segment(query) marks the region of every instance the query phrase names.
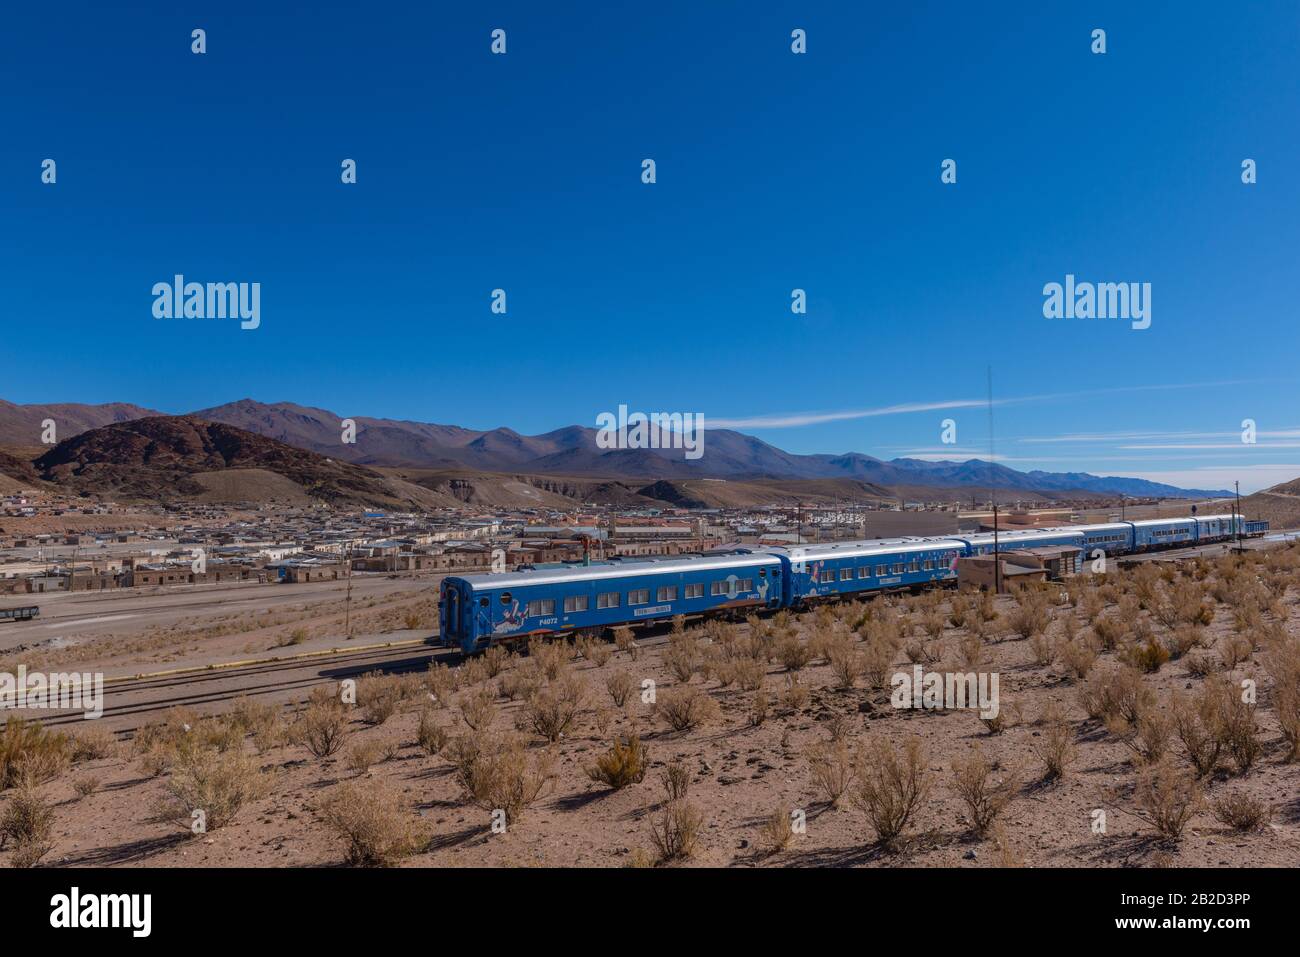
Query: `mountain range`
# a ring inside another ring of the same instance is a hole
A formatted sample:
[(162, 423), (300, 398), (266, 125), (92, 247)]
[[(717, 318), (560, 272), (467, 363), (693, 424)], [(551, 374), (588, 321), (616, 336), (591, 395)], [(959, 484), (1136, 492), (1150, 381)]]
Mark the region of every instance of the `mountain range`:
[[(456, 471), (612, 479), (628, 486), (663, 480), (720, 479), (735, 481), (846, 480), (875, 487), (882, 495), (893, 489), (1000, 489), (1065, 497), (1062, 493), (1142, 497), (1206, 497), (1227, 494), (1220, 490), (1183, 489), (1139, 479), (1038, 471), (1023, 472), (977, 459), (935, 462), (900, 457), (887, 461), (860, 453), (803, 455), (789, 453), (752, 436), (726, 429), (707, 430), (703, 456), (687, 461), (679, 450), (598, 448), (595, 428), (573, 425), (531, 437), (507, 428), (481, 430), (404, 420), (355, 416), (355, 442), (344, 442), (345, 419), (332, 411), (285, 402), (267, 403), (246, 399), (188, 413), (185, 439), (168, 434), (163, 444), (170, 449), (179, 441), (185, 459), (200, 456), (190, 465), (201, 464), (206, 442), (216, 448), (235, 433), (193, 433), (203, 423), (218, 424), (312, 453), (341, 470), (345, 464), (364, 469)], [(20, 405), (0, 400), (0, 445), (30, 448), (40, 444), (45, 420), (54, 420), (58, 438), (68, 443), (87, 433), (166, 415), (127, 403)], [(38, 471), (67, 476), (77, 470), (69, 467), (89, 448), (83, 444), (45, 452), (35, 464)], [(105, 457), (115, 448), (131, 460), (146, 453), (134, 438), (99, 436), (93, 444)], [(277, 468), (287, 467), (284, 452), (260, 447), (245, 454), (245, 460), (269, 458)], [(89, 462), (81, 461), (79, 474), (94, 474)], [(347, 475), (331, 472), (333, 480), (347, 484)], [(409, 497), (410, 488), (396, 495), (400, 501)]]

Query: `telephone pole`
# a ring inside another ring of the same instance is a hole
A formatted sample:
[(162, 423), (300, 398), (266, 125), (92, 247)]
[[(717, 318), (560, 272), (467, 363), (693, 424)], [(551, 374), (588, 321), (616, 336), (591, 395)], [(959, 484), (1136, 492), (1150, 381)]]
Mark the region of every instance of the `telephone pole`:
[(989, 438), (990, 458), (989, 462), (990, 484), (990, 494), (993, 508), (994, 540), (994, 572), (995, 595), (1000, 594), (1000, 561), (998, 508), (994, 484), (995, 478), (993, 470), (995, 454), (992, 391), (991, 364), (987, 370), (988, 406)]

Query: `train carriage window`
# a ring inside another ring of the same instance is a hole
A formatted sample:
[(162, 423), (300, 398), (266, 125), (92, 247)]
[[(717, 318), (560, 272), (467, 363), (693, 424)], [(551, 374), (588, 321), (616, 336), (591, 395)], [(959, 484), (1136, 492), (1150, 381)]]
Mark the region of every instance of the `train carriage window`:
[(657, 591), (657, 596), (656, 600), (660, 602), (671, 601), (677, 600), (677, 586), (660, 586)]
[(635, 589), (628, 592), (628, 605), (646, 604), (649, 600), (649, 589)]
[(740, 579), (737, 583), (737, 587), (738, 591), (749, 591), (753, 590), (753, 579), (750, 579)]
[(589, 598), (585, 595), (569, 596), (564, 599), (564, 609), (565, 613), (584, 612), (588, 610), (589, 604)]
[(722, 596), (727, 594), (727, 582), (723, 581), (713, 581), (710, 585), (710, 592), (711, 596)]
[(501, 594), (500, 599), (500, 603), (504, 606), (509, 606), (512, 600), (511, 592), (507, 591)]
[(869, 566), (862, 566), (857, 569), (857, 575), (858, 579), (866, 579), (870, 577), (870, 570)]
[(842, 568), (839, 572), (839, 577), (840, 581), (847, 581), (852, 579), (853, 573), (853, 569), (849, 568)]
[(485, 608), (489, 606), (490, 603), (488, 598), (489, 597), (485, 596), (480, 599), (479, 605)]
[(685, 585), (685, 593), (684, 597), (687, 599), (700, 598), (704, 596), (704, 587), (702, 583), (696, 583)]
[(526, 608), (526, 615), (530, 617), (539, 616), (553, 615), (555, 611), (555, 599), (539, 599), (528, 602)]
[(883, 577), (889, 573), (888, 565), (883, 564), (875, 566), (875, 573), (877, 577)]
[(598, 594), (597, 609), (615, 608), (620, 606), (621, 602), (621, 595), (617, 592), (611, 592)]
[(894, 574), (902, 574), (906, 569), (906, 565), (903, 563), (895, 563), (892, 569)]
[(822, 583), (832, 583), (836, 581), (836, 574), (834, 570), (826, 570), (822, 572), (820, 579)]

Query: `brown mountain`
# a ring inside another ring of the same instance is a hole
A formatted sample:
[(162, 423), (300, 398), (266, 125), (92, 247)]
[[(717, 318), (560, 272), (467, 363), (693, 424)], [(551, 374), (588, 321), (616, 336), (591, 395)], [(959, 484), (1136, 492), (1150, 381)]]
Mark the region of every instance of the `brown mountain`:
[(1300, 528), (1300, 477), (1241, 498), (1241, 513), (1249, 520), (1268, 520), (1272, 531)]
[(242, 429), (189, 416), (175, 417), (155, 416), (93, 429), (59, 443), (32, 463), (42, 479), (72, 491), (124, 501), (319, 501), (347, 507), (429, 507), (446, 503), (420, 487), (353, 464), (322, 456)]
[(110, 424), (162, 414), (130, 403), (112, 403), (93, 405), (73, 403), (32, 404), (20, 405), (0, 399), (0, 445), (19, 446), (33, 446), (41, 443), (44, 431), (43, 422), (48, 419), (53, 420), (56, 428), (56, 439), (69, 438), (87, 430)]
[[(671, 481), (722, 479), (734, 481), (849, 480), (891, 490), (910, 489), (1008, 489), (1023, 499), (1037, 495), (1060, 499), (1107, 498), (1122, 493), (1130, 497), (1206, 497), (1223, 493), (1180, 489), (1138, 479), (1096, 476), (1085, 473), (1022, 472), (979, 460), (932, 462), (902, 458), (886, 461), (863, 454), (791, 454), (750, 435), (723, 429), (708, 429), (702, 457), (688, 461), (680, 450), (600, 449), (595, 428), (571, 426), (528, 437), (507, 428), (477, 431), (456, 426), (355, 416), (355, 442), (344, 442), (343, 418), (331, 411), (283, 402), (270, 404), (244, 399), (191, 414), (202, 421), (218, 422), (334, 459), (372, 467), (612, 478), (630, 483), (667, 479)], [(133, 406), (5, 406), (10, 410), (23, 410), (19, 436), (30, 433), (33, 420), (54, 410), (98, 410), (97, 415), (125, 415), (146, 411)], [(60, 422), (60, 436), (67, 439), (77, 428), (78, 418), (70, 412)]]

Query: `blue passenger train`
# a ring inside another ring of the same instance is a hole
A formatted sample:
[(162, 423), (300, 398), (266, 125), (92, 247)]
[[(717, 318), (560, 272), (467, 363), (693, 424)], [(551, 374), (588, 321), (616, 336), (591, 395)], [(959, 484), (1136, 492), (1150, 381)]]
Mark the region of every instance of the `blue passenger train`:
[[(992, 553), (995, 546), (992, 532), (967, 535), (881, 539), (790, 547), (746, 548), (684, 556), (604, 560), (503, 573), (448, 576), (442, 581), (439, 606), (440, 642), (472, 653), (499, 641), (538, 636), (598, 635), (614, 627), (672, 618), (677, 615), (739, 617), (755, 611), (803, 607), (816, 602), (855, 597), (899, 589), (924, 587), (956, 580), (958, 559)], [(1246, 522), (1239, 516), (1217, 515), (1193, 518), (1163, 519), (1001, 532), (996, 538), (998, 551), (1048, 547), (1076, 548), (1075, 567), (1101, 550), (1108, 556), (1228, 540), (1236, 535), (1259, 536), (1267, 532), (1268, 522)]]

